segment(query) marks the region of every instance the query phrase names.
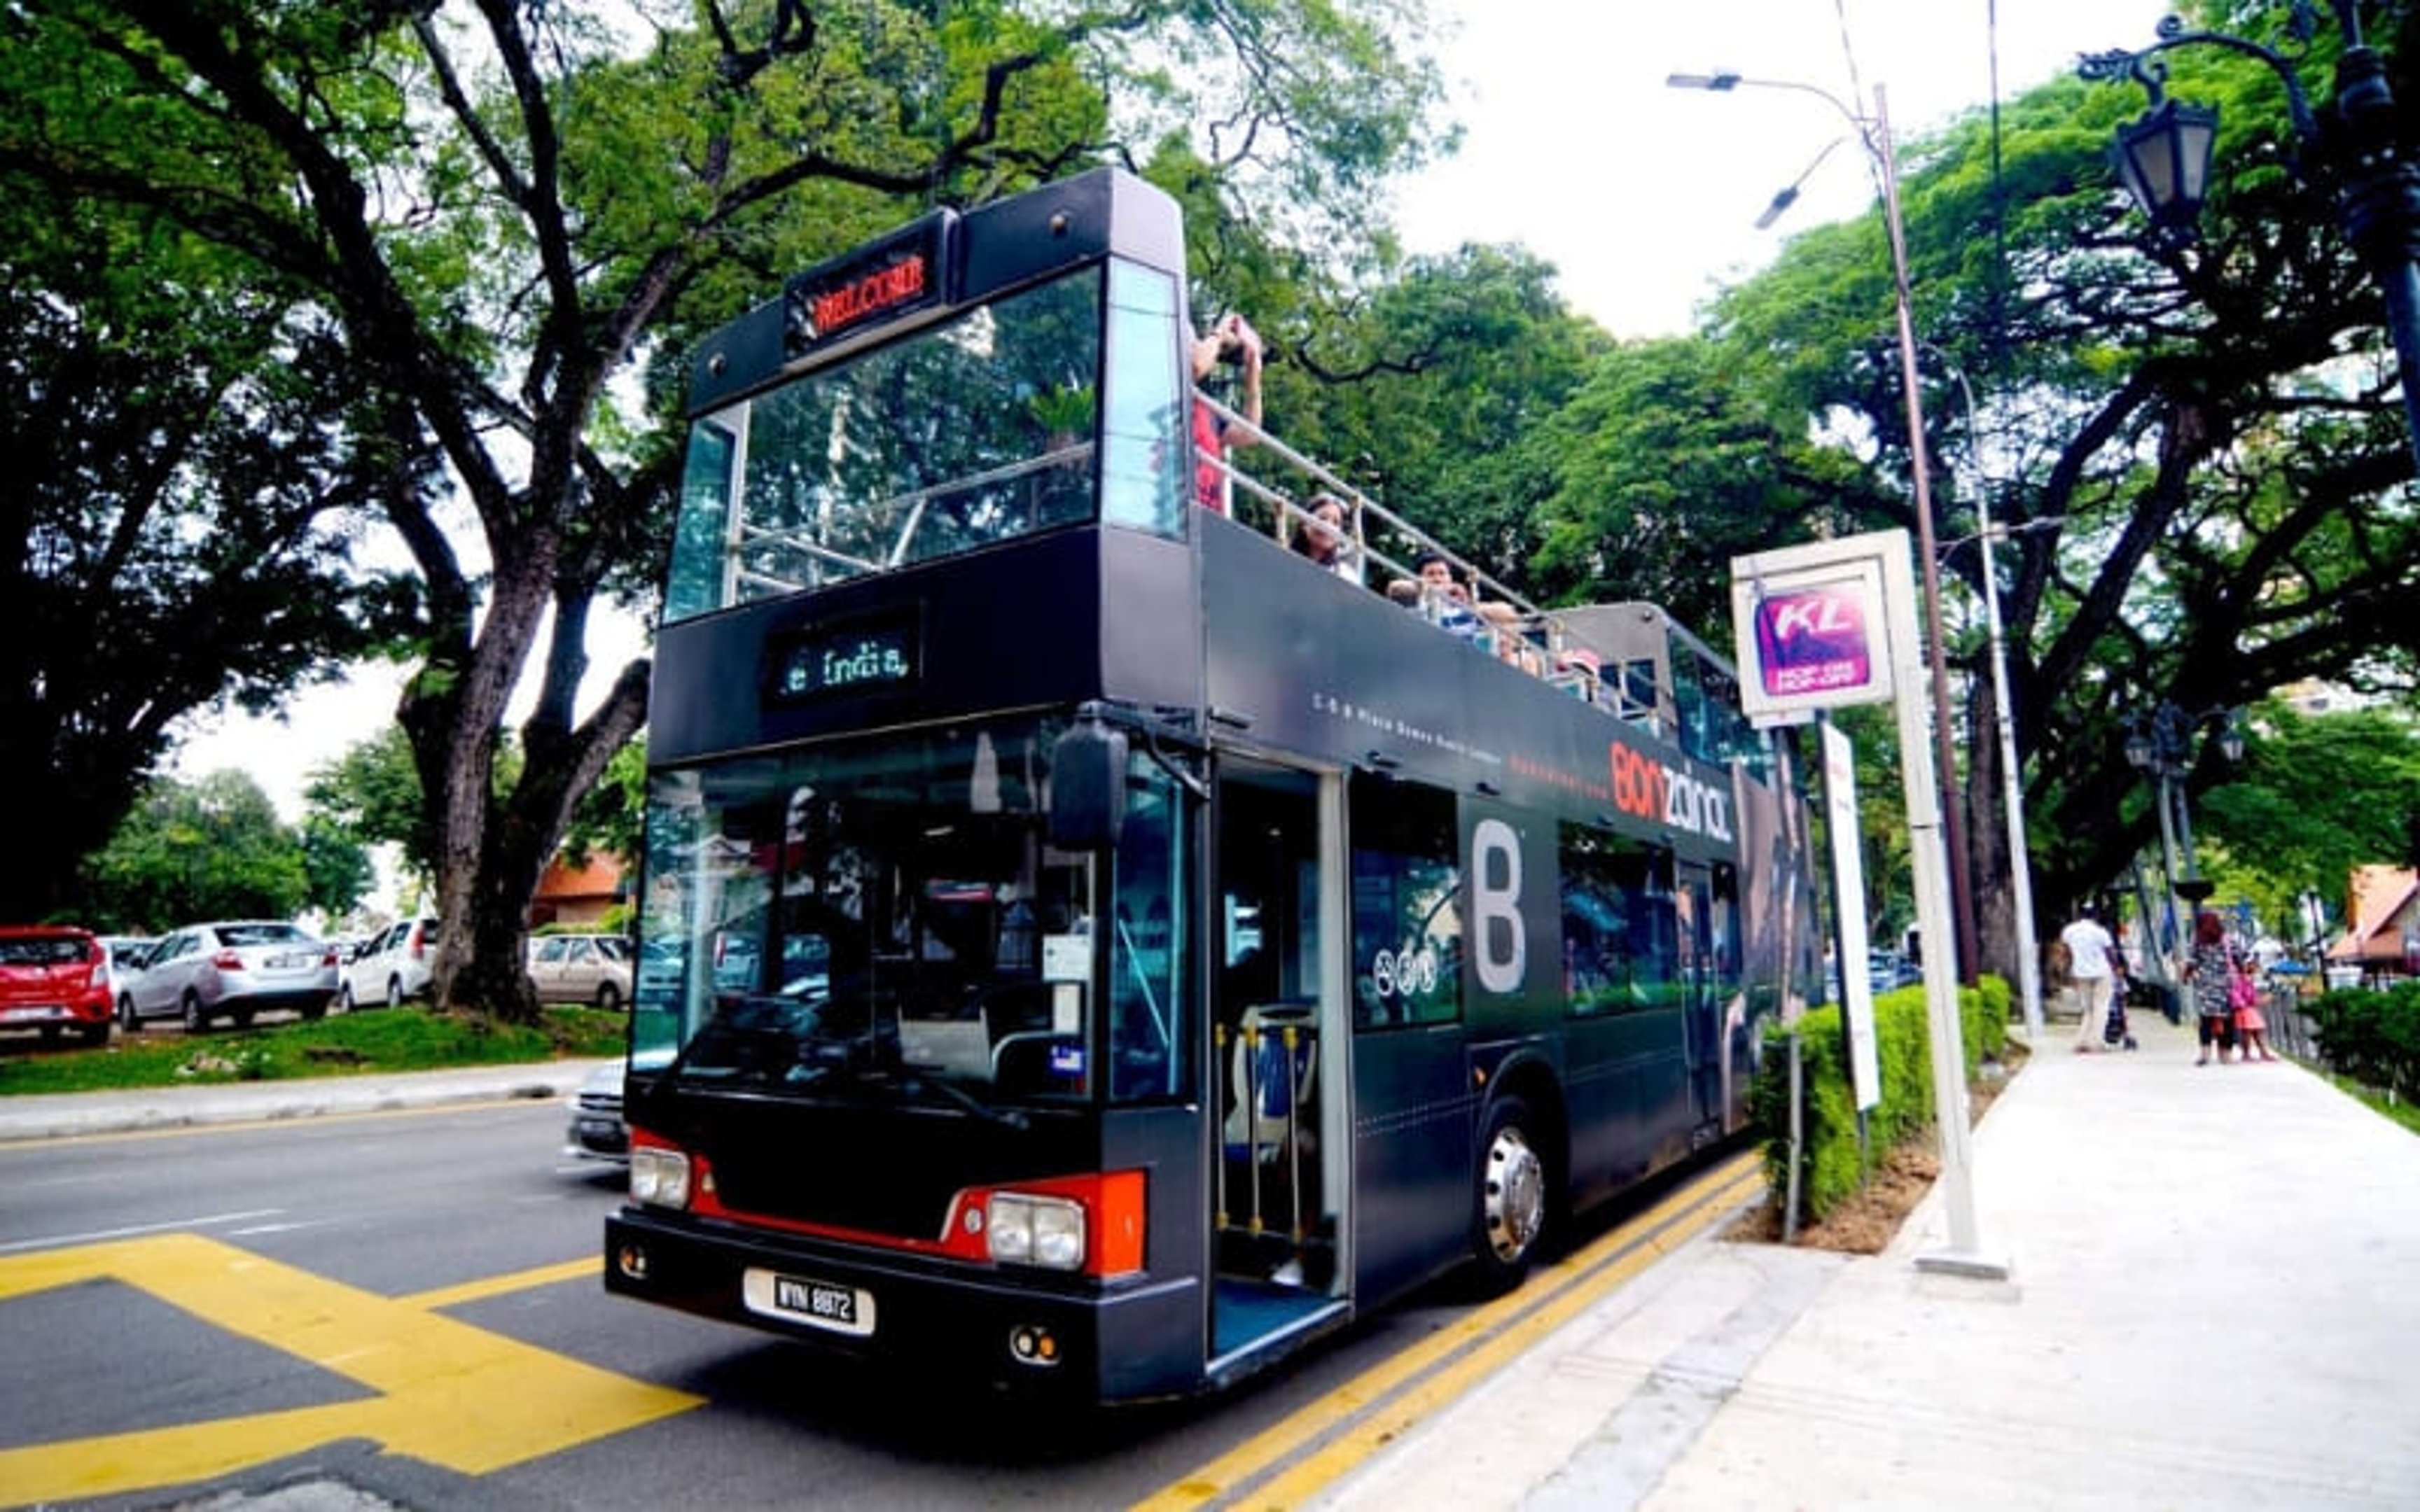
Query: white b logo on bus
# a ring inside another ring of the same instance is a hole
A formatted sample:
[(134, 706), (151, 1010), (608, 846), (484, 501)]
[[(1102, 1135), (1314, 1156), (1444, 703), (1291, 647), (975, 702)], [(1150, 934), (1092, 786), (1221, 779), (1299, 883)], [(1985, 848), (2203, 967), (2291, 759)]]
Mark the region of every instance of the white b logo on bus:
[(1474, 964), (1480, 984), (1490, 993), (1509, 994), (1519, 990), (1526, 971), (1526, 930), (1518, 906), (1522, 881), (1522, 856), (1517, 831), (1502, 821), (1487, 818), (1474, 827), (1471, 842), (1473, 866), (1469, 893), (1473, 927)]

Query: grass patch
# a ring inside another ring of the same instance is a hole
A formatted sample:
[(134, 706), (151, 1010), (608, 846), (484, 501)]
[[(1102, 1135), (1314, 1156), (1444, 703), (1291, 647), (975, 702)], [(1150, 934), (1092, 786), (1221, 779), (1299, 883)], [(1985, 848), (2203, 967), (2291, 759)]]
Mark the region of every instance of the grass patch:
[(2338, 1072), (2325, 1072), (2332, 1084), (2381, 1116), (2416, 1134), (2420, 1134), (2420, 1104), (2377, 1089)]
[(154, 1088), (198, 1084), (269, 1081), (547, 1061), (566, 1057), (611, 1056), (623, 1052), (628, 1029), (628, 1015), (588, 1008), (545, 1008), (537, 1026), (500, 1025), (480, 1017), (411, 1009), (335, 1015), (314, 1023), (287, 1023), (194, 1036), (175, 1032), (118, 1033), (107, 1048), (10, 1053), (17, 1047), (0, 1045), (0, 1095)]

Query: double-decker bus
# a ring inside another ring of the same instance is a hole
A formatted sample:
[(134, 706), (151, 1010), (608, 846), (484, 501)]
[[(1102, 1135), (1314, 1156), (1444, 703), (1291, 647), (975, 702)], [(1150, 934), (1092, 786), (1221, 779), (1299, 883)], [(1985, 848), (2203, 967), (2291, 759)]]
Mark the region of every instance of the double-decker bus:
[[(1221, 486), (1230, 509), (1201, 507), (1194, 388), (1178, 208), (1134, 177), (1104, 169), (961, 214), (943, 210), (806, 274), (703, 345), (653, 695), (629, 1080), (630, 1192), (604, 1236), (612, 1291), (966, 1381), (1086, 1401), (1142, 1400), (1222, 1387), (1456, 1265), (1509, 1287), (1558, 1222), (1738, 1130), (1762, 1019), (1815, 985), (1816, 950), (1798, 806), (1773, 745), (1740, 718), (1721, 658), (1645, 605), (1540, 612), (1476, 579), (1477, 608), (1383, 591), (1433, 541), (1265, 436)], [(1287, 547), (1318, 488), (1348, 497), (1355, 573), (1326, 571)]]

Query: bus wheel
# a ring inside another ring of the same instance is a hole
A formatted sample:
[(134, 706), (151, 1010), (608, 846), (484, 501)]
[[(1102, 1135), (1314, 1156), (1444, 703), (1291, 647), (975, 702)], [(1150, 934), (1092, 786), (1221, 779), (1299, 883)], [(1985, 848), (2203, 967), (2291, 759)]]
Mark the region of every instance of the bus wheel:
[(1531, 1119), (1526, 1103), (1517, 1097), (1506, 1097), (1493, 1103), (1480, 1149), (1472, 1246), (1481, 1288), (1491, 1293), (1508, 1290), (1520, 1283), (1546, 1223), (1548, 1173), (1530, 1138)]

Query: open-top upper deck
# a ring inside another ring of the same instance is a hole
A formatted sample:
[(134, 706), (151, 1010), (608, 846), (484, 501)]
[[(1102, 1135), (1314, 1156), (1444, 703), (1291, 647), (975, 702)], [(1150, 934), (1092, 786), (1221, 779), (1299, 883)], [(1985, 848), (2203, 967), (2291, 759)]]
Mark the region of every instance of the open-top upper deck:
[[(1707, 764), (1706, 782), (1736, 757), (1761, 768), (1766, 743), (1737, 717), (1722, 660), (1649, 605), (1544, 610), (1458, 562), (1468, 602), (1417, 592), (1413, 563), (1441, 544), (1264, 429), (1235, 465), (1194, 454), (1194, 413), (1228, 414), (1189, 380), (1181, 229), (1174, 202), (1132, 177), (1103, 169), (962, 215), (943, 211), (792, 280), (783, 296), (716, 333), (696, 359), (691, 442), (657, 681), (652, 753), (660, 762), (1000, 710), (1109, 701), (1202, 738), (1213, 725), (1248, 744), (1508, 791), (1539, 784), (1611, 806), (1619, 797), (1608, 741)], [(1291, 549), (1321, 494), (1343, 502), (1346, 571), (1325, 570)], [(1232, 519), (1194, 505), (1198, 469), (1224, 470)]]

